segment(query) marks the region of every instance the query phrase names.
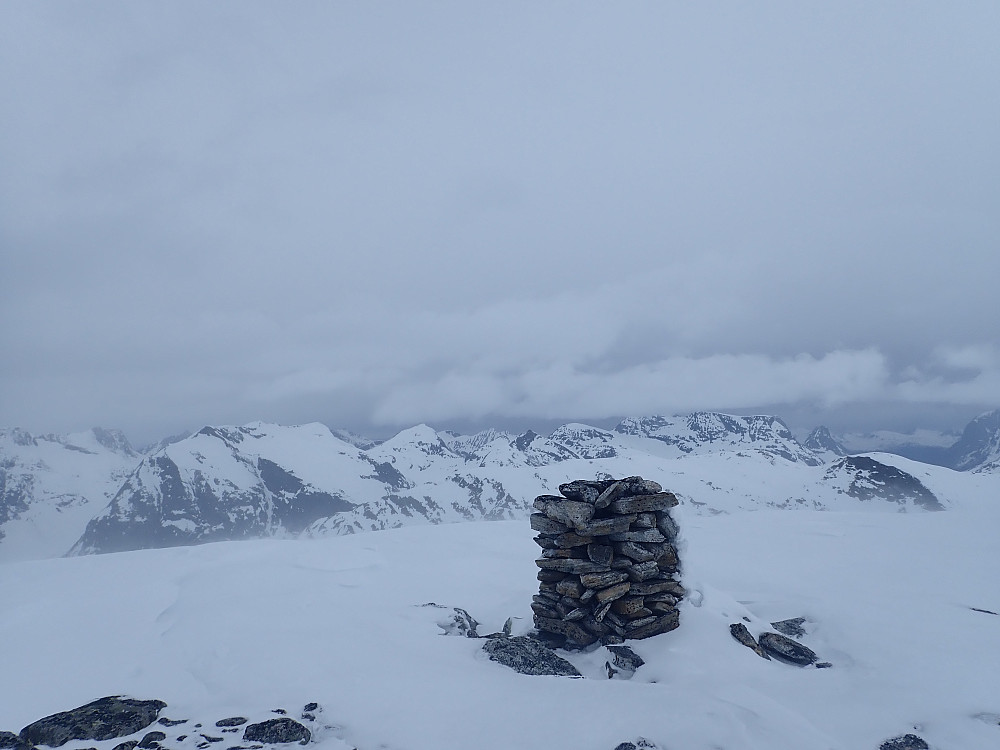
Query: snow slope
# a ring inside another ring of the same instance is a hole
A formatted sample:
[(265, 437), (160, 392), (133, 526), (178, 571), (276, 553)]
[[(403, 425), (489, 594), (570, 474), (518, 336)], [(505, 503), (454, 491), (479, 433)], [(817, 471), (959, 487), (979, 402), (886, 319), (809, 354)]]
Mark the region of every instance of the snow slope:
[[(310, 540), (265, 540), (0, 564), (0, 675), (0, 730), (16, 731), (37, 718), (111, 693), (166, 700), (170, 718), (206, 721), (232, 715), (256, 716), (318, 700), (323, 710), (313, 743), (317, 748), (375, 750), (612, 748), (642, 735), (664, 750), (873, 750), (890, 737), (914, 731), (938, 750), (979, 750), (1000, 746), (1000, 726), (975, 717), (1000, 713), (1000, 617), (980, 610), (1000, 611), (1000, 560), (994, 539), (1000, 516), (996, 475), (978, 475), (979, 494), (960, 496), (948, 513), (789, 512), (765, 509), (701, 515), (690, 502), (675, 509), (683, 534), (684, 582), (689, 591), (678, 630), (633, 645), (646, 662), (630, 682), (605, 678), (606, 651), (568, 654), (587, 679), (521, 676), (484, 658), (479, 640), (442, 635), (447, 610), (421, 606), (429, 602), (466, 608), (491, 633), (513, 615), (515, 635), (529, 629), (531, 596), (536, 592), (533, 533), (525, 521), (427, 526)], [(833, 665), (830, 669), (800, 668), (761, 659), (729, 637), (728, 624), (743, 621), (756, 636), (774, 619), (807, 617), (805, 643)], [(963, 475), (928, 473), (943, 493), (968, 493)], [(180, 727), (169, 731), (168, 747), (189, 750), (192, 741), (175, 742)], [(118, 740), (86, 745), (109, 750)], [(647, 475), (670, 487), (670, 477)]]
[(0, 560), (44, 558), (64, 554), (80, 536), (89, 520), (107, 504), (129, 472), (139, 463), (141, 456), (134, 451), (120, 432), (96, 428), (85, 432), (61, 436), (51, 435), (37, 436), (18, 429), (0, 430)]

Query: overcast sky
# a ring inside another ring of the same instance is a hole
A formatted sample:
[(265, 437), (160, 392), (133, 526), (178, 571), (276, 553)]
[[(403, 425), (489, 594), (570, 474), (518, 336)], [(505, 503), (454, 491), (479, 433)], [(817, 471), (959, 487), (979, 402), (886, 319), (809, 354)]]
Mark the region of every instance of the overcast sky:
[(841, 429), (951, 427), (1000, 401), (1000, 2), (554, 3), (9, 2), (0, 3), (0, 424), (42, 432), (117, 425), (139, 443), (209, 423), (321, 421), (379, 435), (422, 421), (440, 427), (495, 423), (527, 426), (705, 409), (778, 413), (795, 426), (824, 422)]

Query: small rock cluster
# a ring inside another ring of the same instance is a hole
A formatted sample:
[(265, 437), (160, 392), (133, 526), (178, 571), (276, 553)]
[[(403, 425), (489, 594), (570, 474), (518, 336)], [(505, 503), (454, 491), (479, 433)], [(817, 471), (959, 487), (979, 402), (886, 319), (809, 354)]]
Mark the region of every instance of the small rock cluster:
[(582, 649), (598, 641), (604, 644), (621, 644), (627, 639), (643, 639), (675, 629), (679, 623), (678, 602), (686, 593), (676, 578), (680, 570), (676, 542), (678, 527), (668, 511), (679, 503), (673, 493), (663, 492), (659, 484), (635, 476), (617, 480), (577, 480), (559, 486), (560, 495), (541, 495), (533, 501), (536, 512), (530, 516), (531, 528), (539, 533), (534, 539), (543, 551), (537, 560), (539, 589), (531, 605), (537, 630), (553, 646)]
[[(168, 742), (171, 747), (189, 747), (193, 744), (199, 750), (224, 742), (226, 738), (204, 729), (201, 723), (189, 724), (189, 719), (173, 719), (157, 716), (168, 704), (159, 700), (138, 700), (122, 696), (108, 696), (71, 710), (47, 716), (25, 727), (17, 734), (0, 730), (0, 748), (15, 750), (37, 750), (36, 745), (59, 747), (71, 742), (105, 741), (135, 736), (155, 723), (178, 734), (168, 739), (167, 733), (158, 729), (144, 732), (141, 737), (126, 740), (114, 746), (113, 750), (168, 750), (168, 746), (160, 743)], [(250, 745), (228, 744), (224, 750), (263, 750), (264, 746), (291, 743), (308, 744), (313, 734), (305, 725), (287, 716), (285, 709), (274, 709), (281, 716), (250, 724), (244, 716), (216, 720), (215, 725), (222, 733), (242, 733), (242, 740)], [(303, 708), (302, 719), (308, 722), (315, 722), (318, 703), (309, 703)], [(72, 750), (95, 750), (75, 746)]]
[[(730, 634), (738, 642), (752, 650), (765, 660), (769, 660), (773, 657), (782, 662), (799, 666), (815, 665), (818, 669), (833, 666), (828, 662), (819, 662), (816, 653), (804, 645), (785, 635), (773, 632), (763, 632), (756, 640), (743, 623), (732, 623), (730, 627)], [(792, 619), (771, 623), (772, 627), (784, 633), (793, 633), (799, 637), (805, 634), (803, 627), (804, 618), (792, 618)]]

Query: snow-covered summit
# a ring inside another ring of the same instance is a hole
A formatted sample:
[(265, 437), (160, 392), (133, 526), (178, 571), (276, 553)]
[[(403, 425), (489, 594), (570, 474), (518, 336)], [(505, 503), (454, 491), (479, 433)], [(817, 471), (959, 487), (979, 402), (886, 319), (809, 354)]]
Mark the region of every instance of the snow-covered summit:
[(673, 417), (657, 416), (625, 419), (615, 427), (615, 432), (626, 435), (653, 439), (672, 447), (682, 454), (711, 451), (749, 449), (768, 456), (815, 465), (819, 463), (817, 457), (798, 443), (787, 426), (780, 418), (768, 415), (738, 416), (713, 412), (696, 412), (685, 416)]
[(949, 449), (949, 464), (957, 470), (964, 471), (994, 472), (1000, 470), (1000, 408), (979, 415), (966, 426), (961, 437)]

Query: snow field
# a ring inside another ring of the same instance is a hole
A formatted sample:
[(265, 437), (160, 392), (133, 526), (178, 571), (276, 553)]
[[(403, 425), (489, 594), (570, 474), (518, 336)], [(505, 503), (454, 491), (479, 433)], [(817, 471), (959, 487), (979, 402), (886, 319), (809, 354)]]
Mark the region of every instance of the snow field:
[[(913, 730), (940, 750), (979, 750), (1000, 746), (1000, 729), (972, 716), (1000, 712), (1000, 617), (970, 610), (970, 606), (1000, 612), (1000, 558), (994, 543), (1000, 507), (982, 501), (942, 513), (752, 512), (698, 516), (690, 505), (675, 510), (683, 533), (684, 584), (693, 592), (683, 606), (679, 630), (632, 645), (647, 662), (630, 681), (606, 680), (605, 650), (567, 655), (588, 679), (522, 676), (487, 660), (478, 640), (441, 635), (450, 609), (419, 606), (429, 602), (465, 608), (481, 622), (480, 634), (499, 630), (507, 616), (515, 616), (514, 634), (529, 631), (537, 549), (526, 521), (425, 526), (315, 540), (255, 541), (0, 565), (0, 729), (15, 731), (37, 718), (113, 693), (164, 699), (169, 717), (208, 720), (236, 714), (259, 716), (317, 701), (324, 707), (314, 744), (330, 750), (425, 750), (462, 747), (612, 750), (619, 743), (642, 735), (666, 750), (873, 750), (886, 738)], [(835, 666), (824, 670), (764, 661), (729, 637), (728, 624), (743, 619), (755, 636), (776, 619), (807, 616), (805, 643)]]

